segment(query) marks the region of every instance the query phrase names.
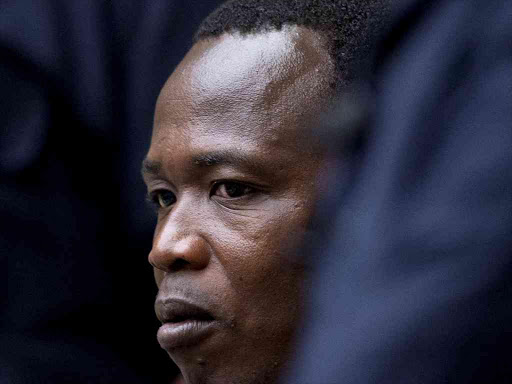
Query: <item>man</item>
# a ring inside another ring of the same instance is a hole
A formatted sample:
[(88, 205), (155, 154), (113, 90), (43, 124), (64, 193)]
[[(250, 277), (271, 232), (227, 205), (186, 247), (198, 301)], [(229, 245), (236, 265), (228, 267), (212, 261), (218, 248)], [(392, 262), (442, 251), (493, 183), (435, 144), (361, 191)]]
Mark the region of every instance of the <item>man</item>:
[(163, 324), (158, 333), (158, 341), (179, 367), (187, 383), (273, 383), (286, 360), (301, 307), (305, 270), (293, 255), (313, 213), (317, 176), (323, 164), (323, 152), (306, 129), (308, 123), (324, 110), (335, 93), (350, 83), (353, 77), (352, 67), (367, 48), (371, 29), (377, 25), (383, 12), (381, 1), (229, 1), (204, 21), (197, 35), (197, 41), (164, 86), (157, 102), (151, 146), (142, 167), (150, 201), (156, 206), (158, 218), (150, 259), (159, 291), (155, 304), (156, 314)]

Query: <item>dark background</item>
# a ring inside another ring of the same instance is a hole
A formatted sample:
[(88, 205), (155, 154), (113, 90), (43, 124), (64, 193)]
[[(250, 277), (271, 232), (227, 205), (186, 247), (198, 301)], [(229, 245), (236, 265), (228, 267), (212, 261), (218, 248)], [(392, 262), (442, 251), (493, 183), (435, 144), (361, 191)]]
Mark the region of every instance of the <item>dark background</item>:
[(176, 369), (156, 341), (157, 322), (152, 308), (156, 289), (147, 256), (150, 249), (154, 218), (144, 202), (145, 190), (139, 174), (140, 163), (149, 145), (154, 104), (160, 88), (190, 46), (193, 34), (201, 20), (218, 5), (221, 1), (177, 0), (104, 1), (80, 0), (1, 0), (0, 8), (0, 252), (2, 291), (0, 298), (0, 383), (161, 383), (176, 373)]

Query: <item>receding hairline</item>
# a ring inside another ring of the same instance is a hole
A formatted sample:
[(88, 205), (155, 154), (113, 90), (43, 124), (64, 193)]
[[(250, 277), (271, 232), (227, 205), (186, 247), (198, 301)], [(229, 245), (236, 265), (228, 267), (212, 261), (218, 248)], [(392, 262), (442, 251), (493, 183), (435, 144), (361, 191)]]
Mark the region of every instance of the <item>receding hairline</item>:
[(384, 27), (389, 16), (390, 0), (293, 0), (228, 0), (223, 3), (202, 22), (195, 35), (196, 41), (225, 33), (232, 33), (236, 31), (244, 35), (256, 34), (270, 30), (280, 30), (287, 25), (307, 27), (324, 36), (328, 46), (328, 51), (335, 64), (335, 72), (336, 80), (333, 86), (341, 90), (353, 81), (359, 71), (369, 63), (369, 51), (376, 36)]
[[(290, 75), (289, 71), (277, 71), (281, 76), (295, 76), (294, 84), (289, 90), (297, 89), (297, 97), (311, 98), (314, 94), (323, 100), (333, 96), (335, 89), (331, 86), (335, 76), (335, 65), (325, 45), (325, 38), (315, 30), (302, 26), (291, 25), (279, 30), (268, 30), (249, 35), (244, 35), (236, 32), (232, 33), (225, 33), (202, 40), (193, 45), (185, 57), (171, 75), (164, 86), (158, 98), (157, 107), (162, 107), (175, 101), (177, 97), (184, 96), (188, 97), (188, 89), (185, 89), (185, 94), (181, 92), (180, 86), (176, 87), (176, 81), (184, 76), (185, 80), (183, 84), (190, 85), (190, 78), (198, 79), (193, 72), (197, 74), (205, 73), (204, 65), (209, 66), (211, 70), (208, 73), (215, 78), (217, 72), (219, 85), (228, 80), (221, 76), (228, 70), (226, 65), (216, 67), (219, 62), (209, 62), (209, 54), (222, 44), (227, 44), (223, 50), (224, 58), (229, 58), (228, 63), (237, 61), (236, 55), (245, 56), (243, 51), (251, 48), (252, 41), (269, 35), (284, 36), (277, 39), (279, 41), (291, 40), (291, 53), (283, 53), (284, 60), (292, 62), (295, 56), (300, 57), (303, 63), (296, 62), (295, 75)], [(265, 68), (265, 60), (255, 60), (256, 65), (260, 71), (254, 77), (254, 83), (272, 87), (271, 83), (282, 81), (286, 77), (272, 78), (270, 82), (266, 82), (265, 76), (261, 76), (262, 82), (258, 82), (260, 75), (268, 72)], [(278, 46), (274, 50), (277, 55), (268, 55), (272, 60), (285, 51)], [(256, 44), (255, 55), (260, 50), (265, 50), (268, 45)], [(233, 91), (232, 100), (239, 100), (240, 94)], [(240, 43), (247, 46), (241, 50), (236, 46)], [(220, 60), (214, 53), (215, 60)], [(163, 92), (167, 88), (167, 95)], [(244, 77), (249, 79), (252, 75)], [(304, 73), (309, 76), (303, 77)], [(223, 89), (232, 89), (227, 87)]]

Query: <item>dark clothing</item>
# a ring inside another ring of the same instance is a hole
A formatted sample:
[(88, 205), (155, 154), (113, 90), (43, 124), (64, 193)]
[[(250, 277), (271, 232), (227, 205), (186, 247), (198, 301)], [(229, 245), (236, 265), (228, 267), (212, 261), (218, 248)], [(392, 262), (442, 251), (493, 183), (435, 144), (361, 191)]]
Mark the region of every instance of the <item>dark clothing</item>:
[(338, 212), (330, 223), (331, 229), (309, 261), (316, 270), (314, 288), (297, 359), (288, 376), (288, 383), (350, 384), (391, 383), (512, 383), (512, 366), (510, 360), (512, 308), (512, 2), (504, 0), (402, 1), (393, 21), (393, 27), (381, 43), (376, 62), (376, 109), (369, 139), (358, 155), (362, 164), (345, 186), (345, 193), (329, 200), (326, 206)]

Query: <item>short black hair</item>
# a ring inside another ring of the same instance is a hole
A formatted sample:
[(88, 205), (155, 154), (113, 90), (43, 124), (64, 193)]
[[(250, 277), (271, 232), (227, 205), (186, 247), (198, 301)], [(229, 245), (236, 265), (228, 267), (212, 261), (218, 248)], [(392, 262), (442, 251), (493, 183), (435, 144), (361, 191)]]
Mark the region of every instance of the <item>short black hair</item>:
[(368, 54), (377, 34), (383, 27), (389, 11), (389, 0), (231, 0), (224, 3), (206, 18), (200, 26), (195, 36), (196, 41), (218, 36), (224, 33), (238, 32), (243, 35), (281, 29), (285, 25), (307, 27), (319, 32), (326, 38), (329, 52), (335, 63), (336, 69), (335, 78), (332, 85), (338, 89), (348, 84), (356, 77), (357, 69), (368, 58)]

